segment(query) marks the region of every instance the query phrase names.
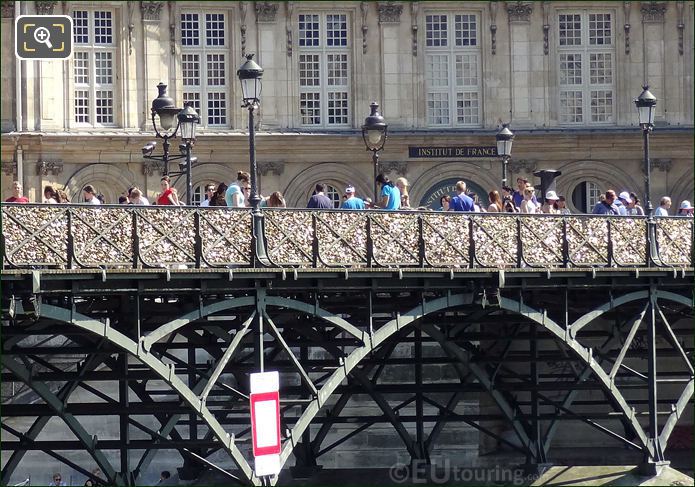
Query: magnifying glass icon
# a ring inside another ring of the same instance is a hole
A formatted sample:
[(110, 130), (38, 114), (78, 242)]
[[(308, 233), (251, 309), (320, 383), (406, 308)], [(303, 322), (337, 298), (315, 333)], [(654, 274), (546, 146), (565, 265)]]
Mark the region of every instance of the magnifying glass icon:
[(36, 42), (44, 44), (50, 49), (52, 49), (52, 44), (50, 41), (50, 31), (45, 27), (38, 27), (34, 32), (34, 38)]

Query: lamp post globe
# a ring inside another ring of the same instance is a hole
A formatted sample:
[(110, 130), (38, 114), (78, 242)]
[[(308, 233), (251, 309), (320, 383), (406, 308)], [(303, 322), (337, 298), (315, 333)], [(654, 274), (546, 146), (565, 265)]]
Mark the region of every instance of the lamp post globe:
[(247, 54), (246, 60), (238, 70), (237, 75), (241, 83), (242, 95), (242, 106), (246, 107), (250, 105), (260, 103), (260, 97), (262, 89), (262, 78), (264, 70), (253, 60), (254, 54)]
[(514, 133), (508, 128), (508, 124), (503, 124), (501, 128), (496, 135), (497, 154), (502, 157), (503, 163), (502, 186), (507, 185), (507, 165), (511, 156)]
[(643, 130), (651, 130), (653, 127), (657, 101), (656, 97), (649, 91), (649, 86), (644, 84), (642, 93), (634, 101), (638, 111), (639, 123)]
[(196, 134), (196, 125), (200, 122), (200, 118), (193, 107), (191, 102), (187, 102), (184, 107), (184, 109), (179, 112), (177, 116), (181, 133), (181, 138), (184, 143), (194, 143)]
[(370, 115), (366, 118), (362, 128), (363, 139), (367, 150), (372, 152), (374, 176), (374, 198), (375, 204), (378, 200), (377, 186), (376, 179), (379, 173), (379, 157), (378, 152), (383, 149), (387, 136), (388, 126), (384, 118), (378, 111), (379, 105), (376, 101), (370, 102)]
[(157, 86), (159, 94), (152, 102), (151, 110), (152, 116), (152, 120), (155, 131), (159, 133), (159, 131), (156, 125), (156, 117), (158, 117), (160, 127), (165, 131), (169, 131), (174, 127), (176, 116), (180, 110), (180, 109), (176, 107), (173, 99), (167, 95), (167, 85), (161, 82)]

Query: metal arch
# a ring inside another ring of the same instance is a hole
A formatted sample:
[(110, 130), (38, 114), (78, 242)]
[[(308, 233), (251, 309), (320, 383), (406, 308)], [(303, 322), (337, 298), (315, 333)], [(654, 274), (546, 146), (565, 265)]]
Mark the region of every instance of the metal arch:
[[(632, 301), (649, 298), (649, 291), (644, 290), (626, 294), (607, 302), (582, 316), (568, 327), (568, 331), (573, 340), (580, 330), (591, 322), (605, 313), (617, 307)], [(691, 307), (693, 306), (692, 300), (676, 293), (661, 290), (657, 290), (656, 295), (657, 299), (663, 299), (677, 302), (685, 305)]]
[(651, 457), (655, 456), (654, 446), (648, 440), (645, 432), (634, 413), (627, 403), (625, 399), (605, 372), (593, 359), (592, 349), (583, 346), (572, 339), (567, 340), (564, 329), (545, 314), (538, 311), (522, 303), (499, 295), (499, 304), (500, 308), (519, 313), (541, 326), (553, 334), (570, 348), (580, 360), (590, 367), (594, 375), (598, 378), (605, 393), (611, 397), (621, 409), (624, 418), (626, 418), (633, 431), (639, 439), (644, 450), (648, 452)]
[(72, 324), (82, 329), (103, 337), (130, 354), (136, 357), (146, 365), (174, 390), (201, 418), (214, 433), (220, 443), (242, 471), (247, 480), (256, 485), (261, 485), (261, 479), (256, 478), (248, 463), (235, 444), (234, 437), (229, 435), (222, 427), (216, 418), (182, 380), (178, 378), (174, 372), (173, 367), (169, 367), (152, 355), (142, 350), (139, 344), (120, 332), (100, 322), (74, 311), (52, 305), (42, 304), (42, 316)]
[(24, 382), (46, 402), (66, 424), (73, 433), (84, 446), (107, 477), (110, 482), (117, 482), (117, 476), (114, 469), (104, 454), (96, 448), (96, 439), (91, 436), (83, 427), (77, 419), (70, 413), (65, 412), (65, 403), (62, 401), (42, 382), (33, 381), (31, 372), (23, 365), (10, 358), (4, 354), (1, 359), (4, 366), (6, 367)]

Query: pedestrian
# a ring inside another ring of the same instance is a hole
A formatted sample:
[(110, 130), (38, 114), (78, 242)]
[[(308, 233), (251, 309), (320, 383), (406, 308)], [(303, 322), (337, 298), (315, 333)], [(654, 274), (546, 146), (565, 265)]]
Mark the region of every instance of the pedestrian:
[(216, 189), (214, 184), (206, 184), (205, 189), (205, 197), (200, 203), (200, 207), (207, 207), (209, 206)]
[(503, 199), (503, 211), (505, 212), (514, 213), (518, 213), (519, 209), (515, 206), (512, 195), (506, 195)]
[(266, 204), (267, 207), (278, 208), (286, 208), (286, 203), (284, 198), (281, 192), (277, 191), (271, 194), (268, 198)]
[(681, 216), (692, 217), (694, 214), (694, 208), (688, 200), (683, 200), (680, 205), (677, 214), (677, 216)]
[(541, 212), (547, 214), (559, 214), (560, 212), (557, 206), (557, 202), (559, 201), (559, 198), (555, 191), (546, 191), (545, 202), (541, 209)]
[(217, 186), (210, 202), (209, 206), (227, 206), (226, 199), (226, 192), (228, 188), (226, 184), (221, 181)]
[(51, 186), (47, 185), (44, 189), (44, 199), (43, 203), (48, 204), (57, 204), (59, 199), (57, 191)]
[(481, 207), (478, 195), (474, 192), (470, 192), (468, 195), (473, 199), (474, 205), (474, 212), (478, 212), (478, 213), (482, 212), (486, 212), (485, 208)]
[(83, 194), (85, 201), (85, 203), (95, 205), (101, 205), (101, 201), (97, 197), (94, 187), (91, 185), (86, 185), (83, 189)]
[(559, 213), (563, 215), (567, 215), (571, 214), (570, 210), (567, 208), (566, 203), (566, 199), (564, 195), (558, 195), (558, 199), (557, 206)]
[(616, 205), (618, 208), (620, 215), (624, 216), (628, 216), (628, 210), (631, 204), (632, 204), (632, 200), (629, 192), (623, 190), (618, 196), (616, 201)]
[(69, 198), (66, 192), (62, 189), (56, 191), (56, 193), (58, 197), (57, 199), (59, 204), (63, 204), (68, 203), (70, 202)]
[(334, 209), (335, 207), (334, 203), (329, 197), (325, 195), (325, 184), (321, 183), (317, 183), (315, 187), (315, 191), (310, 198), (307, 204), (307, 208), (318, 209)]
[(377, 176), (376, 181), (378, 185), (381, 199), (379, 206), (386, 210), (399, 210), (401, 203), (401, 196), (400, 191), (388, 177), (382, 173)]
[(523, 191), (523, 199), (519, 208), (519, 213), (534, 214), (539, 212), (538, 205), (533, 201), (535, 197), (534, 195), (535, 189), (531, 186), (526, 186)]
[(617, 207), (614, 203), (616, 199), (616, 194), (614, 190), (607, 190), (600, 201), (595, 205), (592, 212), (593, 214), (608, 215), (619, 215), (619, 211)]
[(450, 207), (451, 197), (450, 195), (443, 195), (440, 199), (440, 206), (439, 211), (449, 211)]
[(247, 200), (250, 195), (250, 177), (249, 173), (242, 171), (238, 171), (236, 181), (229, 185), (226, 189), (225, 196), (226, 206), (231, 207), (243, 207), (247, 206)]
[(372, 199), (369, 197), (365, 197), (363, 201), (364, 201), (365, 209), (373, 209), (374, 207), (374, 205)]
[(62, 478), (61, 473), (57, 472), (53, 474), (53, 478), (52, 482), (48, 484), (49, 486), (50, 487), (60, 487), (68, 485), (66, 483), (62, 481)]
[(474, 205), (474, 201), (471, 197), (466, 194), (467, 187), (465, 181), (460, 180), (456, 184), (456, 190), (458, 194), (451, 199), (449, 207), (449, 211), (456, 211), (471, 212), (475, 211)]
[(118, 200), (118, 204), (121, 205), (127, 205), (131, 204), (128, 197), (124, 195), (120, 195)]
[[(524, 192), (525, 188), (531, 186), (527, 178), (518, 177), (517, 180), (517, 186), (518, 190), (513, 192), (513, 200), (516, 207), (520, 209), (521, 204), (524, 199)], [(534, 193), (532, 200), (535, 206), (539, 206), (538, 202)]]
[(165, 470), (161, 472), (159, 482), (158, 480), (157, 485), (166, 485), (167, 481), (170, 479), (171, 475), (169, 471)]
[(170, 185), (170, 180), (169, 176), (164, 175), (160, 180), (160, 184), (162, 191), (156, 201), (156, 205), (179, 205), (177, 194), (173, 190)]
[(671, 208), (672, 204), (671, 198), (667, 196), (663, 196), (660, 201), (660, 206), (654, 211), (654, 216), (669, 216), (669, 209)]
[(628, 208), (628, 215), (635, 216), (643, 216), (645, 213), (640, 201), (635, 193), (631, 191), (630, 196), (632, 203)]
[(487, 209), (487, 212), (503, 212), (503, 202), (498, 191), (494, 190), (488, 193), (488, 199), (490, 204)]
[(399, 177), (395, 183), (396, 187), (399, 189), (401, 197), (400, 204), (400, 208), (410, 208), (409, 199), (409, 183), (405, 177)]
[(5, 200), (6, 202), (15, 203), (29, 203), (29, 199), (22, 195), (22, 184), (18, 181), (13, 181), (13, 195)]
[(341, 208), (343, 209), (358, 210), (365, 209), (365, 205), (363, 200), (355, 196), (355, 189), (353, 185), (349, 185), (345, 188), (345, 192), (347, 199), (342, 203)]
[(150, 204), (149, 200), (144, 196), (142, 194), (141, 190), (137, 187), (133, 187), (130, 193), (130, 204), (134, 205), (143, 206), (149, 206)]

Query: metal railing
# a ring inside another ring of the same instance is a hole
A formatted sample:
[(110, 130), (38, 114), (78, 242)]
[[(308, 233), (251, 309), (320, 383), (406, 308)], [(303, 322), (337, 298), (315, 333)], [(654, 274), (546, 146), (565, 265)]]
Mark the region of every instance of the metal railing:
[[(169, 207), (2, 204), (2, 246), (3, 268), (209, 268), (274, 266), (280, 267), (333, 268), (364, 267), (455, 268), (650, 267), (692, 267), (693, 219), (680, 217), (660, 218), (583, 215), (535, 215), (414, 211), (367, 211), (280, 209), (264, 209), (256, 225), (250, 209)], [(251, 241), (255, 231), (265, 253), (261, 256)]]

